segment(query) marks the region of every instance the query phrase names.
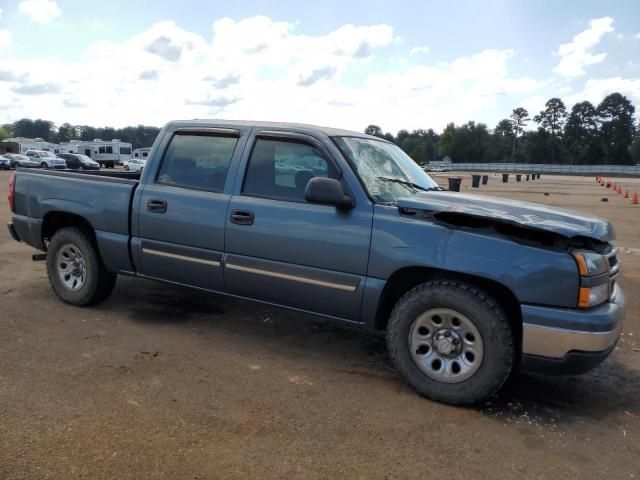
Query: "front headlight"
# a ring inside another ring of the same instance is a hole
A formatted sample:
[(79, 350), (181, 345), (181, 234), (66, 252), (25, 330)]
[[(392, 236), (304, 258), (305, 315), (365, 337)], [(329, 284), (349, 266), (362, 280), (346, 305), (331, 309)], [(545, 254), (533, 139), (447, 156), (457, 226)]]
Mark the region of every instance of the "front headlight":
[(577, 264), (580, 275), (585, 277), (596, 276), (607, 272), (609, 269), (607, 258), (602, 255), (595, 252), (579, 250), (574, 250), (572, 254)]
[(578, 305), (581, 309), (596, 306), (608, 300), (610, 292), (609, 269), (609, 263), (607, 257), (592, 251), (575, 250), (572, 253), (577, 265), (580, 278), (580, 285), (578, 299)]

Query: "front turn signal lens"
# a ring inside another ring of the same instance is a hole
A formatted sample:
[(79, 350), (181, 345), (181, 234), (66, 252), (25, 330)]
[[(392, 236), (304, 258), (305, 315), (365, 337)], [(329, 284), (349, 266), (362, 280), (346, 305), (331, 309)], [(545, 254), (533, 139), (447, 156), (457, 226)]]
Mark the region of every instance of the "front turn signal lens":
[(594, 287), (580, 287), (579, 290), (578, 306), (581, 308), (589, 308), (605, 302), (609, 296), (609, 284), (605, 283)]

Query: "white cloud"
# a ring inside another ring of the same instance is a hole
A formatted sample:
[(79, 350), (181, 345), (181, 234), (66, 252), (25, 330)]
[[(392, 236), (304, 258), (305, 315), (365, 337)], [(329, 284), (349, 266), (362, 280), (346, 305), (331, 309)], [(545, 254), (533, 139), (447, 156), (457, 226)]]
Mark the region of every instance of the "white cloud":
[(3, 11), (1, 7), (0, 9), (0, 21), (2, 19), (2, 15)]
[(11, 50), (13, 42), (12, 43), (12, 38), (11, 34), (8, 30), (4, 29), (0, 29), (0, 57), (5, 55)]
[[(214, 21), (210, 39), (181, 28), (173, 22), (160, 22), (120, 43), (103, 42), (90, 47), (85, 62), (63, 62), (54, 58), (0, 60), (0, 71), (11, 71), (14, 75), (2, 84), (10, 107), (0, 110), (0, 123), (23, 117), (45, 117), (57, 122), (120, 126), (140, 123), (159, 125), (172, 119), (216, 117), (289, 121), (331, 125), (360, 130), (369, 123), (377, 123), (391, 131), (429, 126), (440, 129), (449, 121), (462, 122), (472, 119), (481, 119), (506, 96), (525, 97), (536, 95), (542, 83), (529, 77), (515, 77), (509, 73), (509, 63), (515, 54), (513, 50), (487, 50), (445, 62), (414, 62), (386, 67), (367, 77), (360, 73), (387, 46), (399, 47), (392, 27), (385, 25), (345, 25), (324, 34), (308, 35), (299, 32), (297, 24), (259, 16), (236, 21), (226, 18)], [(49, 72), (56, 72), (54, 81)]]
[(560, 61), (553, 71), (563, 76), (572, 77), (580, 76), (585, 74), (584, 67), (602, 62), (606, 57), (607, 53), (591, 53), (592, 48), (596, 46), (601, 40), (605, 34), (614, 32), (612, 17), (603, 17), (590, 21), (589, 28), (574, 36), (571, 42), (567, 43), (561, 45), (555, 54), (561, 57)]
[(422, 54), (426, 54), (430, 52), (430, 48), (427, 46), (417, 46), (419, 47), (414, 47), (410, 50), (410, 54), (413, 55)]
[(55, 0), (21, 0), (19, 4), (19, 11), (29, 17), (36, 22), (41, 23), (49, 23), (60, 15), (61, 11)]
[(582, 90), (566, 98), (568, 105), (587, 100), (596, 105), (607, 95), (614, 92), (618, 92), (630, 98), (635, 105), (640, 104), (640, 79), (634, 79), (618, 77), (611, 77), (600, 79), (589, 79)]
[(640, 39), (640, 32), (635, 34), (634, 33), (633, 38), (638, 39)]

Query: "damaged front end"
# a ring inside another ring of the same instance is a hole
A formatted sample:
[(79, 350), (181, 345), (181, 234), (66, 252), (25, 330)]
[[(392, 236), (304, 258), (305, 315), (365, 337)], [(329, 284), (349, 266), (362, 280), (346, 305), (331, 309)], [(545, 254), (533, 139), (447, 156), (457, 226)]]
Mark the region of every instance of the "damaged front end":
[(491, 237), (497, 237), (528, 246), (557, 251), (565, 251), (574, 258), (580, 282), (576, 307), (590, 308), (610, 300), (615, 290), (619, 267), (616, 247), (611, 242), (615, 236), (611, 223), (601, 219), (538, 204), (472, 195), (454, 195), (444, 192), (433, 192), (398, 201), (398, 207), (401, 215), (432, 222), (447, 228), (478, 233)]

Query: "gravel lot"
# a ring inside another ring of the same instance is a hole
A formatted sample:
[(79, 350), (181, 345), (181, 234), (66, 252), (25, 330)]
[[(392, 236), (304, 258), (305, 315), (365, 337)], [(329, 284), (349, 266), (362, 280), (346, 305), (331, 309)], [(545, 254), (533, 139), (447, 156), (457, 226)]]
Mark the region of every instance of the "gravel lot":
[[(4, 227), (0, 228), (0, 479), (83, 478), (99, 479), (338, 478), (479, 478), (604, 478), (611, 479), (640, 478), (640, 207), (596, 183), (593, 177), (544, 176), (536, 181), (503, 184), (494, 176), (477, 192), (567, 207), (609, 218), (617, 228), (622, 266), (621, 284), (630, 303), (622, 339), (611, 358), (590, 374), (578, 377), (517, 376), (496, 398), (476, 408), (453, 408), (420, 398), (398, 378), (387, 359), (382, 335), (253, 303), (137, 279), (121, 278), (111, 299), (95, 308), (74, 308), (57, 301), (49, 287), (43, 262), (31, 262), (32, 248), (13, 241)], [(0, 172), (0, 219), (4, 224), (10, 217), (7, 202), (8, 172)], [(640, 192), (640, 179), (621, 179), (623, 187)], [(465, 177), (463, 191), (471, 190)]]

